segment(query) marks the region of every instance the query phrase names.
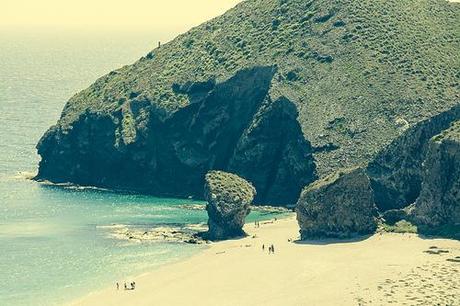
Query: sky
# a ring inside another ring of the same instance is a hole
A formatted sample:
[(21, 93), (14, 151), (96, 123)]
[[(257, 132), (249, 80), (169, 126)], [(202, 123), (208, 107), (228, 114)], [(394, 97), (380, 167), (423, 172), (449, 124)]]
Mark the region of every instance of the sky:
[(111, 28), (145, 28), (157, 30), (172, 29), (179, 30), (195, 26), (213, 17), (220, 15), (242, 0), (0, 0), (0, 27), (20, 27), (25, 28), (32, 27)]

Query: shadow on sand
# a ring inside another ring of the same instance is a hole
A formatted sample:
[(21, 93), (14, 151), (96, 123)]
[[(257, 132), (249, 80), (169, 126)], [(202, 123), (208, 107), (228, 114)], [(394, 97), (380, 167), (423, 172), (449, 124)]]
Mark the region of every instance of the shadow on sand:
[(336, 238), (311, 239), (305, 240), (297, 240), (293, 241), (293, 243), (301, 245), (326, 245), (339, 244), (354, 243), (363, 241), (368, 239), (374, 235), (364, 235), (362, 236), (358, 236), (344, 239)]

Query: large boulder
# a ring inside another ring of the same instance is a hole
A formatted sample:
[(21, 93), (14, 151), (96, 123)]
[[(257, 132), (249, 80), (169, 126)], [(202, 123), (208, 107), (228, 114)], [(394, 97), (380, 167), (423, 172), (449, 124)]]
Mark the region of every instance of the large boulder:
[(205, 178), (205, 198), (208, 202), (206, 209), (209, 217), (208, 222), (209, 230), (206, 238), (213, 240), (219, 240), (243, 236), (244, 232), (242, 228), (245, 222), (245, 217), (250, 213), (250, 206), (256, 194), (256, 191), (252, 184), (236, 175), (220, 171), (210, 171)]
[(370, 185), (370, 181), (364, 169), (359, 168), (347, 169), (349, 170), (340, 171), (333, 175), (329, 176), (310, 185), (303, 191), (297, 205), (297, 218), (300, 227), (301, 237), (303, 239), (323, 237), (346, 238), (352, 236), (372, 233), (376, 230), (377, 224), (376, 218), (377, 212), (374, 201), (373, 192)]
[(451, 128), (432, 138), (430, 142), (428, 151), (424, 165), (422, 189), (420, 196), (417, 200), (415, 205), (414, 216), (417, 223), (423, 227), (434, 228), (445, 226), (449, 226), (454, 228), (460, 235), (460, 121), (456, 121)]

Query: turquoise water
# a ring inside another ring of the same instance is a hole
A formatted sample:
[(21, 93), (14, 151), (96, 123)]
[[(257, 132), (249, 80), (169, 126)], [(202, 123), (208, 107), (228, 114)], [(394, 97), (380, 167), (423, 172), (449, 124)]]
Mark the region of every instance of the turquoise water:
[[(64, 104), (71, 95), (87, 86), (98, 77), (113, 69), (133, 62), (150, 50), (157, 40), (166, 40), (170, 35), (163, 33), (73, 33), (62, 32), (31, 33), (21, 32), (0, 33), (0, 305), (51, 305), (60, 304), (127, 278), (155, 268), (163, 264), (188, 257), (204, 247), (172, 243), (144, 242), (140, 243), (111, 238), (111, 225), (116, 224), (143, 226), (182, 225), (206, 222), (205, 211), (183, 209), (182, 204), (204, 204), (195, 201), (157, 198), (133, 194), (124, 194), (94, 189), (81, 189), (46, 186), (24, 179), (24, 175), (17, 172), (35, 173), (39, 159), (34, 147), (45, 130), (57, 121)], [(256, 213), (250, 216), (249, 221), (267, 217)]]

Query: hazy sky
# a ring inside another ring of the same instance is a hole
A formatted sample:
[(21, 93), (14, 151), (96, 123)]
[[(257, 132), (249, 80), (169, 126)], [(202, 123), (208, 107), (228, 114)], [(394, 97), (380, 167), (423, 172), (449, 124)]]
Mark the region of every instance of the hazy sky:
[(51, 26), (66, 27), (143, 27), (157, 29), (174, 28), (178, 29), (191, 27), (211, 18), (221, 14), (242, 0), (0, 0), (0, 26), (10, 26), (31, 27), (42, 26), (47, 27)]

